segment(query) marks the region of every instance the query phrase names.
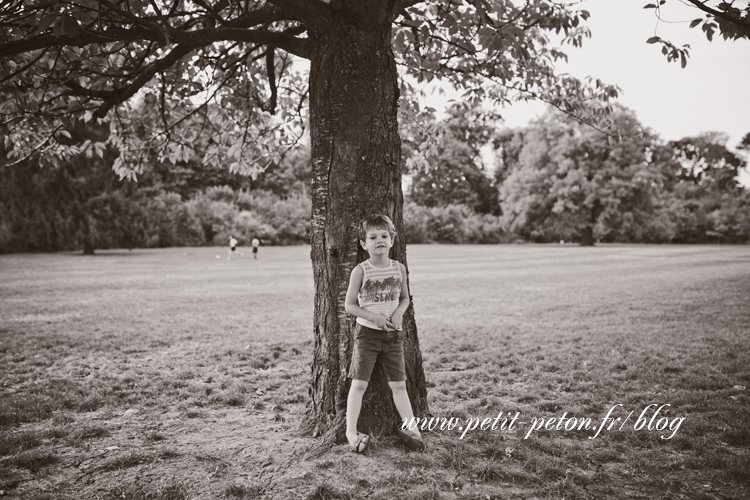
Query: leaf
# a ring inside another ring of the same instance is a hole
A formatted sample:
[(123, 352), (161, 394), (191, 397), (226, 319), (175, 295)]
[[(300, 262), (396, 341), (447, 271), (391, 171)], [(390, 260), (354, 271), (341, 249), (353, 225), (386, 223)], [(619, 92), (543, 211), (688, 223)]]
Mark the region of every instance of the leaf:
[(396, 36), (393, 43), (394, 45), (395, 50), (400, 53), (404, 52), (405, 45), (404, 44), (404, 36), (403, 30), (396, 35)]
[(55, 37), (55, 38), (59, 38), (63, 33), (63, 20), (62, 18), (58, 18), (55, 22), (53, 26), (53, 33)]
[(448, 14), (445, 18), (443, 24), (442, 22), (442, 27), (447, 28), (449, 28), (455, 25), (456, 25), (456, 19), (450, 14)]
[(79, 25), (77, 20), (73, 16), (67, 15), (63, 18), (63, 32), (70, 38), (75, 38), (79, 33)]
[(690, 28), (694, 28), (695, 27), (703, 21), (701, 20), (703, 19), (699, 18), (692, 21), (689, 26)]
[(657, 7), (656, 4), (648, 4), (643, 7), (645, 9), (653, 8), (655, 9)]
[(686, 60), (685, 54), (684, 52), (680, 52), (681, 67), (684, 69), (686, 66), (687, 61)]
[(85, 25), (86, 24), (90, 23), (92, 21), (92, 17), (87, 13), (83, 11), (79, 10), (73, 10), (72, 14), (80, 23)]
[(507, 31), (511, 33), (520, 39), (524, 38), (525, 34), (524, 30), (518, 26), (511, 24), (506, 27)]
[(656, 36), (647, 39), (646, 43), (651, 44), (655, 43), (660, 41), (660, 37)]
[(44, 16), (41, 20), (34, 33), (35, 35), (43, 32), (47, 30), (55, 21), (57, 17), (55, 13), (51, 13)]

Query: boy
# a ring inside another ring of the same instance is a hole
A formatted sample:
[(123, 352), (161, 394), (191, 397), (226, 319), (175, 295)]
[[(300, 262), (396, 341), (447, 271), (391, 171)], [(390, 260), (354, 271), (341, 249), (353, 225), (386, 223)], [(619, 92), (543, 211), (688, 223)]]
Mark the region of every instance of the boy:
[(235, 253), (238, 242), (232, 235), (230, 235), (229, 240), (229, 251), (227, 256), (227, 260), (229, 260), (234, 253)]
[[(352, 270), (345, 302), (345, 311), (357, 317), (358, 325), (349, 376), (353, 378), (347, 400), (347, 440), (355, 452), (362, 453), (368, 446), (369, 436), (357, 432), (357, 423), (361, 408), (363, 395), (367, 387), (376, 359), (380, 356), (391, 388), (395, 405), (402, 419), (413, 419), (413, 414), (407, 391), (402, 340), (403, 336), (402, 328), (403, 316), (410, 303), (405, 268), (402, 264), (389, 258), (389, 253), (396, 235), (394, 225), (389, 217), (382, 215), (371, 215), (361, 221), (358, 233), (360, 245), (369, 254), (369, 259), (359, 264)], [(423, 450), (425, 446), (418, 431), (399, 430), (398, 434), (412, 450)]]
[(257, 238), (253, 238), (252, 243), (252, 252), (255, 260), (256, 259), (257, 260), (258, 249), (260, 244), (260, 242)]

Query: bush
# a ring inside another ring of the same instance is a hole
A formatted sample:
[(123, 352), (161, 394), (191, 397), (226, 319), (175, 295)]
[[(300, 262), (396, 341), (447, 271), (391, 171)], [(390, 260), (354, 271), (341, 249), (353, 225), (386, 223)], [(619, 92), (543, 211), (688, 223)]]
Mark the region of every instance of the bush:
[(202, 241), (204, 245), (225, 245), (234, 229), (234, 220), (238, 212), (236, 205), (226, 201), (212, 200), (210, 194), (199, 194), (194, 198), (186, 202), (187, 210), (191, 217), (197, 221), (203, 235)]
[(145, 238), (143, 245), (148, 247), (194, 246), (203, 244), (205, 241), (200, 219), (189, 208), (177, 193), (167, 193), (161, 192), (156, 197), (145, 199), (142, 205), (145, 220), (144, 226)]
[(243, 235), (243, 239), (237, 238), (242, 242), (248, 243), (255, 235), (267, 244), (280, 245), (288, 245), (308, 243), (311, 208), (311, 199), (304, 193), (282, 198), (270, 192), (265, 191), (239, 192), (236, 202), (238, 207), (248, 214), (243, 216), (244, 224), (240, 220), (237, 233)]
[(511, 241), (502, 228), (501, 218), (488, 214), (477, 214), (469, 207), (462, 205), (451, 205), (428, 208), (409, 201), (404, 206), (404, 236), (407, 243), (452, 243), (456, 244), (471, 243), (501, 243)]

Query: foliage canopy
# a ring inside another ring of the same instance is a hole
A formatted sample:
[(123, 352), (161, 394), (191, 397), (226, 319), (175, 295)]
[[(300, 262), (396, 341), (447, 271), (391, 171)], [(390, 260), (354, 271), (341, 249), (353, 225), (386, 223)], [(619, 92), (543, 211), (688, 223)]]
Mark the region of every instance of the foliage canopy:
[(114, 169), (123, 176), (135, 176), (145, 162), (155, 159), (177, 162), (197, 157), (206, 164), (228, 166), (230, 170), (255, 175), (299, 139), (306, 124), (307, 82), (304, 64), (292, 64), (294, 58), (311, 59), (318, 39), (349, 29), (370, 30), (369, 19), (378, 19), (383, 8), (392, 23), (392, 44), (401, 74), (402, 107), (409, 112), (417, 111), (409, 100), (416, 95), (413, 85), (438, 78), (466, 91), (467, 99), (490, 98), (500, 102), (538, 98), (591, 122), (599, 122), (608, 112), (607, 102), (617, 95), (617, 88), (593, 79), (586, 81), (554, 73), (554, 63), (566, 57), (561, 46), (579, 46), (590, 34), (584, 23), (589, 14), (551, 0), (535, 0), (524, 3), (498, 1), (376, 2), (285, 0), (246, 2), (235, 0), (70, 0), (52, 3), (41, 0), (13, 0), (0, 9), (0, 86), (3, 92), (0, 112), (14, 160), (38, 155), (43, 163), (58, 164), (61, 160), (84, 151), (99, 151), (101, 146), (90, 142), (70, 143), (67, 130), (73, 120), (107, 119), (112, 126), (108, 142), (120, 150)]

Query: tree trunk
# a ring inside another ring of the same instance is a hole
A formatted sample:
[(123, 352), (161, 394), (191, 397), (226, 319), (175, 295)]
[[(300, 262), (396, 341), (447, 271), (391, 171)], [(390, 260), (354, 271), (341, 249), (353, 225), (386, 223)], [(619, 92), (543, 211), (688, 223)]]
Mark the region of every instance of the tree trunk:
[(589, 219), (585, 224), (581, 230), (581, 246), (594, 246), (594, 228), (597, 222), (598, 217), (601, 212), (602, 208), (601, 202), (597, 199), (595, 199), (590, 210), (588, 212)]
[(594, 246), (593, 226), (587, 225), (582, 228), (581, 233), (581, 246)]
[[(344, 303), (351, 269), (366, 257), (358, 253), (357, 222), (370, 213), (382, 213), (391, 217), (399, 234), (403, 230), (402, 215), (403, 200), (400, 165), (400, 141), (397, 122), (398, 84), (394, 57), (390, 45), (390, 22), (373, 25), (344, 28), (336, 35), (313, 34), (317, 49), (311, 61), (310, 80), (310, 115), (312, 158), (312, 200), (311, 251), (315, 288), (314, 329), (314, 354), (309, 404), (303, 430), (316, 436), (326, 434), (325, 442), (344, 442), (346, 403), (350, 382), (347, 376), (352, 355), (354, 319), (345, 312)], [(390, 432), (399, 421), (381, 364), (377, 363), (364, 399), (359, 425), (360, 432), (377, 433)], [(415, 415), (424, 415), (427, 410), (425, 381), (413, 310), (410, 306), (404, 317), (405, 340), (404, 345), (408, 389)], [(397, 236), (390, 256), (406, 265), (406, 246), (402, 237)]]

